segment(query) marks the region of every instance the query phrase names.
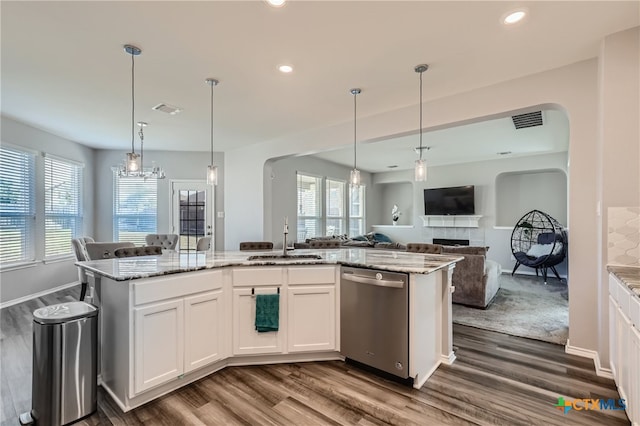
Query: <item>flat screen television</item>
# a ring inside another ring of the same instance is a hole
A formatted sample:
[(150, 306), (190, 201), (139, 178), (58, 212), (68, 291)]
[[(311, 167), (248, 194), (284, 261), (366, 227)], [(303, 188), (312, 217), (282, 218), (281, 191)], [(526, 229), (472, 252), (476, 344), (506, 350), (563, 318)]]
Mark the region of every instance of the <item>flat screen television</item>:
[(424, 195), (425, 215), (475, 215), (474, 185), (468, 186), (452, 187), (429, 189), (424, 189)]

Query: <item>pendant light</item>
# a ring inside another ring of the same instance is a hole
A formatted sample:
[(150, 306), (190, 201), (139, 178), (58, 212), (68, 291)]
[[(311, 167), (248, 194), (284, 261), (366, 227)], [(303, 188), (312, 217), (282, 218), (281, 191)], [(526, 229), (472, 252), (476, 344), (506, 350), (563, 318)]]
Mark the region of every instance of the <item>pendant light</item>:
[(208, 78), (204, 81), (209, 85), (211, 89), (210, 104), (211, 108), (210, 109), (210, 163), (207, 168), (207, 184), (215, 186), (218, 182), (218, 168), (214, 164), (214, 94), (214, 87), (218, 85), (219, 81), (212, 78)]
[(139, 122), (137, 123), (140, 128), (138, 134), (140, 138), (140, 154), (135, 153), (135, 62), (134, 57), (141, 55), (141, 49), (132, 45), (124, 45), (125, 52), (131, 55), (132, 64), (131, 69), (131, 96), (132, 100), (131, 121), (131, 152), (127, 153), (124, 164), (118, 171), (118, 177), (137, 177), (146, 179), (150, 178), (159, 179), (165, 178), (165, 172), (154, 164), (150, 170), (144, 170), (143, 155), (143, 142), (144, 138), (143, 129), (148, 124), (145, 122)]
[(429, 147), (423, 148), (422, 143), (423, 124), (422, 123), (423, 116), (422, 81), (422, 75), (428, 68), (428, 64), (423, 64), (415, 66), (415, 72), (419, 73), (420, 89), (420, 101), (419, 105), (420, 113), (419, 140), (419, 159), (415, 161), (415, 166), (414, 177), (415, 181), (427, 181), (427, 172), (426, 161), (422, 157), (423, 149), (429, 149)]
[(356, 124), (357, 114), (357, 100), (356, 102), (357, 95), (361, 93), (361, 89), (357, 88), (354, 88), (349, 91), (354, 97), (354, 160), (354, 167), (350, 174), (350, 186), (356, 188), (361, 185), (361, 179), (360, 172), (357, 168), (357, 150), (356, 146), (357, 138), (357, 128)]

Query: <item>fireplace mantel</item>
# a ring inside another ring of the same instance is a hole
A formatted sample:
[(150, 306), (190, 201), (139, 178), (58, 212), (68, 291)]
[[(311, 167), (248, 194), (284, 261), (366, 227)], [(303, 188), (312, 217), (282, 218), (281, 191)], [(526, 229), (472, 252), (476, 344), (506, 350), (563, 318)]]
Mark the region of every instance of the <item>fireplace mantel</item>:
[(474, 228), (478, 228), (481, 215), (427, 215), (419, 217), (423, 220), (423, 226), (428, 227), (451, 227)]

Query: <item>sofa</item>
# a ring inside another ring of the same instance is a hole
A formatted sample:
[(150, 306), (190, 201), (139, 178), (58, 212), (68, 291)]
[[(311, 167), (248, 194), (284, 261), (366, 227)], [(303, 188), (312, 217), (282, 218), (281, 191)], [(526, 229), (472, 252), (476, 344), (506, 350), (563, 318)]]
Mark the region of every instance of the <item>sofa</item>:
[(501, 273), (501, 266), (497, 262), (486, 259), (487, 247), (465, 246), (446, 246), (435, 244), (407, 243), (407, 251), (423, 253), (465, 256), (463, 260), (457, 263), (452, 276), (452, 284), (455, 288), (452, 298), (453, 303), (461, 304), (473, 307), (486, 309), (494, 299), (500, 286), (499, 278)]

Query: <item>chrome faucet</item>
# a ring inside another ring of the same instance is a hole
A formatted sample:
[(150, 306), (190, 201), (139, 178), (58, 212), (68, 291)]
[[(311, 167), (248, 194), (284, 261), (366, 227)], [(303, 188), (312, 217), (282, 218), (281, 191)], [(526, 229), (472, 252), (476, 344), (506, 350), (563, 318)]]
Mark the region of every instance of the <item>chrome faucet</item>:
[(287, 256), (287, 244), (288, 224), (288, 217), (285, 217), (284, 227), (283, 236), (283, 256)]

